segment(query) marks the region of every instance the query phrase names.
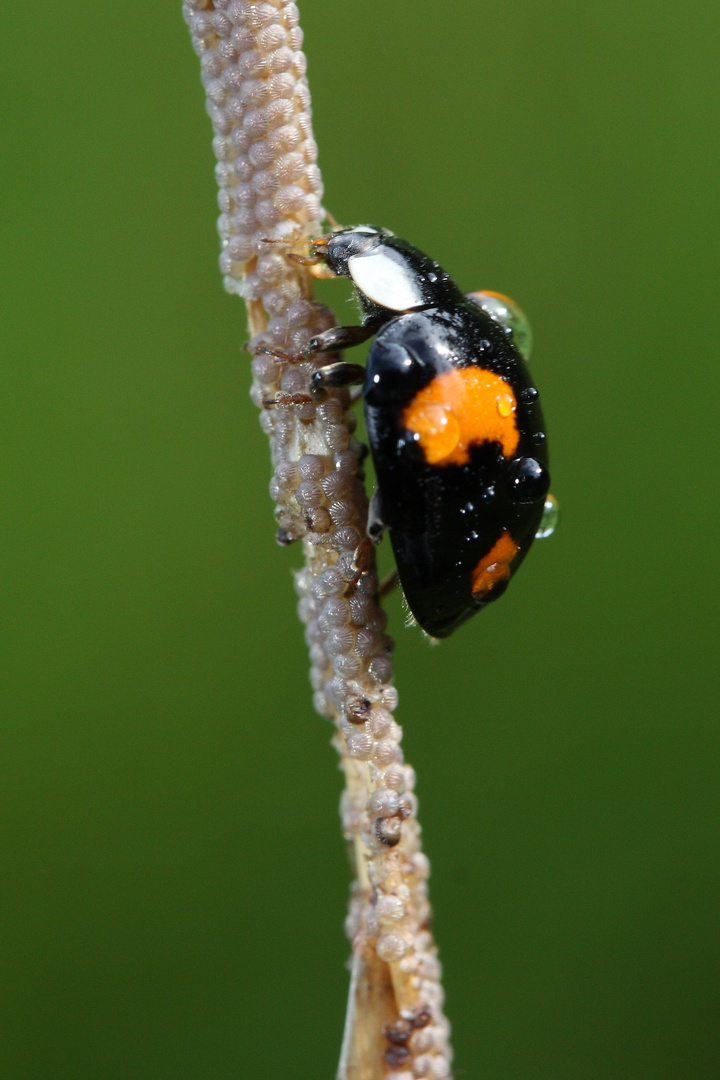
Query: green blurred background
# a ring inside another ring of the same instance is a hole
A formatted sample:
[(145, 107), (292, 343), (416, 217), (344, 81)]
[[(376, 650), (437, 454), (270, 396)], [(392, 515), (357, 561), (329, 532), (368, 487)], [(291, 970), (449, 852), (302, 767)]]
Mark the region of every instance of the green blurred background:
[[(720, 8), (712, 2), (498, 4), (420, 0), (301, 1), (327, 205), (341, 222), (379, 221), (437, 257), (466, 288), (493, 288), (516, 296), (530, 316), (537, 341), (533, 365), (545, 402), (561, 528), (530, 557), (506, 598), (437, 649), (404, 625), (398, 599), (390, 603), (406, 752), (416, 771), (458, 1076), (499, 1080), (715, 1080), (720, 1074), (718, 651), (718, 127)], [(250, 402), (243, 305), (221, 288), (209, 122), (180, 4), (47, 3), (6, 9), (2, 43), (2, 449), (0, 453), (0, 837), (0, 1077), (4, 1080), (218, 1080), (333, 1077), (343, 1023), (348, 946), (342, 932), (348, 873), (336, 815), (340, 784), (328, 723), (313, 715), (289, 572), (300, 553), (274, 546), (267, 449)]]

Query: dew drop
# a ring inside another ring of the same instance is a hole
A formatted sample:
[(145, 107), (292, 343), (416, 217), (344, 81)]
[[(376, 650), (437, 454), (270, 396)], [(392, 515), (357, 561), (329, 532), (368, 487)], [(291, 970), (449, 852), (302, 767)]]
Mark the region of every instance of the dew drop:
[(456, 449), (460, 441), (461, 435), (460, 423), (452, 411), (443, 405), (432, 403), (414, 411), (411, 418), (407, 423), (414, 436), (420, 444), (425, 454), (426, 460), (431, 464), (439, 463)]
[(511, 298), (499, 293), (483, 291), (466, 294), (467, 299), (487, 313), (493, 319), (506, 329), (512, 336), (515, 344), (523, 359), (528, 360), (532, 349), (532, 333), (528, 319), (518, 305)]
[(534, 502), (546, 496), (549, 484), (549, 473), (542, 463), (531, 457), (517, 457), (511, 465), (508, 473), (511, 489), (515, 498), (520, 502)]
[(510, 416), (514, 410), (515, 404), (512, 395), (508, 394), (501, 394), (497, 396), (497, 409), (498, 413), (501, 417), (506, 418)]
[(545, 500), (542, 518), (538, 529), (535, 535), (536, 539), (545, 539), (553, 534), (557, 526), (559, 518), (559, 504), (556, 498), (552, 495), (548, 494)]

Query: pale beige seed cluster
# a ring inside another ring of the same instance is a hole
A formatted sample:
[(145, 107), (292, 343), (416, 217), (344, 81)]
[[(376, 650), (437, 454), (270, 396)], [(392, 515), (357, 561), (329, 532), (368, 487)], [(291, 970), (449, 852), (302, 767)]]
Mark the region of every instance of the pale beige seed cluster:
[(317, 164), (297, 5), (281, 0), (186, 0), (183, 9), (201, 65), (218, 162), (220, 262), (226, 288), (248, 302), (254, 356), (252, 398), (261, 409), (260, 423), (270, 438), (274, 471), (271, 485), (280, 542), (302, 541), (306, 566), (296, 576), (300, 618), (305, 622), (315, 708), (338, 725), (335, 741), (348, 779), (342, 806), (343, 829), (355, 851), (357, 872), (347, 929), (357, 954), (372, 948), (390, 966), (400, 1022), (427, 1010), (430, 1021), (386, 1048), (387, 1075), (395, 1080), (448, 1078), (451, 1058), (436, 949), (428, 929), (427, 860), (421, 852), (413, 770), (402, 761), (401, 729), (392, 716), (398, 700), (392, 680), (392, 643), (385, 632), (386, 616), (375, 599), (378, 585), (374, 567), (358, 578), (354, 556), (365, 530), (368, 506), (360, 471), (363, 449), (353, 436), (355, 420), (346, 391), (334, 392), (324, 401), (267, 407), (279, 395), (307, 396), (309, 374), (320, 364), (317, 360), (288, 361), (259, 351), (257, 346), (295, 357), (310, 338), (333, 325), (332, 313), (312, 300), (309, 273), (287, 258), (287, 247), (266, 241), (298, 242), (320, 232), (322, 185)]

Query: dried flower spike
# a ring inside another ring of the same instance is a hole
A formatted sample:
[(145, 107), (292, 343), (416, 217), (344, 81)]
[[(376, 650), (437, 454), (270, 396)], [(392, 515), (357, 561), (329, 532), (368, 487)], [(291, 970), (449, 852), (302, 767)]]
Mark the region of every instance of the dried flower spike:
[(400, 727), (391, 716), (398, 700), (392, 680), (392, 643), (385, 633), (386, 616), (377, 603), (378, 583), (374, 565), (355, 582), (354, 556), (367, 523), (367, 500), (358, 472), (362, 449), (353, 436), (354, 422), (346, 391), (333, 391), (325, 401), (268, 408), (265, 403), (286, 394), (302, 398), (318, 360), (289, 361), (311, 338), (333, 325), (332, 312), (313, 301), (309, 268), (285, 257), (289, 248), (320, 232), (322, 187), (310, 117), (310, 102), (297, 5), (283, 0), (185, 0), (183, 10), (201, 66), (218, 163), (220, 263), (226, 289), (246, 300), (252, 341), (253, 399), (261, 409), (260, 424), (269, 436), (274, 470), (271, 486), (280, 543), (301, 540), (306, 564), (296, 576), (299, 616), (305, 624), (316, 710), (337, 723), (335, 742), (347, 780), (341, 808), (344, 833), (354, 853), (355, 871), (347, 929), (353, 948), (352, 984), (339, 1075), (344, 1080), (426, 1077), (441, 1080), (449, 1076), (451, 1057), (436, 948), (429, 930), (428, 863), (421, 851), (413, 769), (403, 762)]

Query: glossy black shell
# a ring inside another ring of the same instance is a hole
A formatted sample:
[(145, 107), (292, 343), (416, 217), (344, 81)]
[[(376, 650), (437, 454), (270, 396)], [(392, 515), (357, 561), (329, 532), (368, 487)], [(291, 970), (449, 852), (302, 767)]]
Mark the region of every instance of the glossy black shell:
[[(512, 576), (529, 550), (541, 520), (549, 480), (544, 424), (538, 398), (523, 361), (506, 329), (469, 301), (427, 308), (389, 318), (377, 333), (368, 354), (364, 401), (367, 430), (378, 481), (382, 517), (389, 531), (401, 584), (412, 614), (423, 629), (433, 637), (445, 637), (480, 608), (500, 596), (508, 583), (500, 580), (482, 599), (472, 595), (473, 571), (507, 530), (519, 549), (509, 568)], [(513, 458), (506, 459), (498, 442), (485, 442), (471, 447), (468, 464), (428, 464), (415, 437), (402, 424), (402, 413), (421, 389), (445, 370), (472, 366), (489, 370), (507, 382), (514, 392), (519, 443)]]

